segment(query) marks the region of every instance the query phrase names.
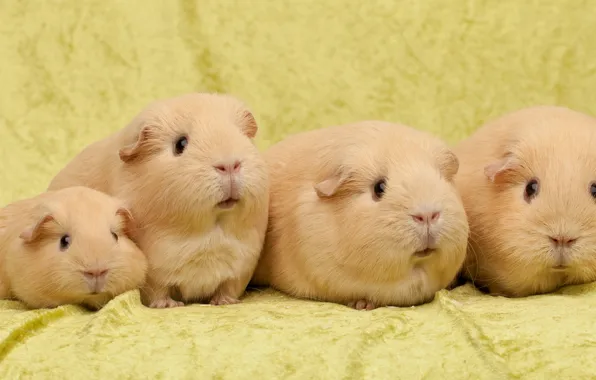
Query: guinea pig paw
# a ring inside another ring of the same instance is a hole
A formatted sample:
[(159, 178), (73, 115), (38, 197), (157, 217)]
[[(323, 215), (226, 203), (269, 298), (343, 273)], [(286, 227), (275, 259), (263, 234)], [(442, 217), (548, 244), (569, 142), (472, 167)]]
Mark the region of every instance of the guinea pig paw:
[(170, 298), (164, 298), (166, 299), (161, 299), (154, 301), (150, 304), (150, 308), (171, 308), (184, 306), (183, 302), (176, 301)]
[(210, 304), (213, 305), (226, 305), (237, 304), (241, 302), (241, 301), (234, 297), (226, 295), (218, 294), (211, 299)]
[(376, 307), (372, 302), (365, 300), (359, 300), (357, 301), (349, 302), (347, 306), (357, 310), (372, 310), (376, 308)]

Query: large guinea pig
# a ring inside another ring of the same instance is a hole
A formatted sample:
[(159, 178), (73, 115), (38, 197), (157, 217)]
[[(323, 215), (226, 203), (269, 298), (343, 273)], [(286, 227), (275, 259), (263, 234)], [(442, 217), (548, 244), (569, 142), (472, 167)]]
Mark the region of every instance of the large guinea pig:
[(264, 250), (253, 280), (254, 285), (270, 285), (293, 296), (343, 304), (359, 309), (371, 309), (385, 305), (408, 306), (430, 302), (438, 290), (445, 288), (455, 277), (465, 257), (468, 228), (465, 212), (452, 181), (458, 169), (458, 160), (443, 142), (430, 134), (400, 125), (377, 121), (370, 121), (327, 128), (296, 134), (271, 147), (264, 155), (270, 169), (271, 186), (269, 227)]
[(56, 191), (43, 193), (35, 197), (18, 201), (0, 209), (0, 299), (17, 298), (32, 308), (50, 308), (65, 304), (81, 304), (93, 309), (99, 309), (115, 296), (144, 285), (148, 261), (134, 242), (135, 224), (131, 215), (122, 202), (107, 195), (85, 187), (72, 187)]
[(462, 275), (484, 290), (496, 295), (518, 297), (550, 292), (564, 285), (585, 283), (596, 280), (596, 170), (596, 119), (566, 108), (549, 106), (537, 106), (513, 112), (488, 123), (453, 149), (460, 159), (460, 169), (455, 181), (462, 196), (470, 224), (470, 244)]
[(267, 223), (268, 201), (268, 178), (266, 165), (252, 139), (257, 131), (257, 125), (250, 111), (239, 100), (227, 95), (194, 93), (154, 102), (144, 109), (128, 126), (112, 135), (85, 148), (54, 179), (48, 188), (55, 189), (76, 184), (90, 186), (126, 200), (139, 224), (139, 245), (149, 258), (147, 285), (141, 289), (144, 305), (159, 308), (180, 306), (189, 302), (209, 302), (216, 305), (237, 303), (244, 292), (256, 265), (262, 248)]

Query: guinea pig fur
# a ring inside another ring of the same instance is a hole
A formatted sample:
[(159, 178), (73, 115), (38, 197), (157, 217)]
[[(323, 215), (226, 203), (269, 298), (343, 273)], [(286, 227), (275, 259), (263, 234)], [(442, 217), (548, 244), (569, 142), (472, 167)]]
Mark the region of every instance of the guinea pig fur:
[(77, 184), (93, 187), (125, 200), (139, 224), (139, 245), (149, 259), (147, 282), (141, 292), (144, 305), (156, 308), (176, 307), (192, 302), (209, 302), (216, 305), (237, 303), (243, 294), (257, 264), (266, 231), (269, 193), (267, 167), (252, 139), (258, 131), (255, 118), (242, 102), (228, 95), (193, 93), (154, 102), (146, 107), (128, 126), (110, 136), (87, 147), (66, 166), (52, 181), (50, 189)]
[(98, 191), (83, 187), (72, 187), (56, 191), (43, 193), (35, 197), (18, 201), (0, 209), (0, 299), (17, 298), (31, 308), (51, 308), (66, 304), (81, 304), (93, 309), (99, 309), (115, 296), (143, 285), (147, 269), (147, 260), (135, 243), (135, 223), (130, 213), (122, 202)]
[(431, 301), (437, 291), (447, 286), (455, 277), (465, 257), (468, 228), (465, 212), (452, 180), (458, 169), (458, 159), (439, 138), (409, 127), (380, 121), (369, 121), (332, 127), (296, 134), (271, 147), (264, 155), (270, 169), (271, 186), (269, 227), (264, 250), (253, 280), (254, 285), (270, 285), (293, 296), (348, 305), (357, 309), (371, 309), (381, 306), (413, 306)]
[(456, 180), (469, 219), (470, 233), (468, 253), (462, 271), (463, 276), (491, 294), (512, 297), (520, 297), (549, 292), (568, 284), (580, 284), (596, 280), (596, 152), (596, 118), (565, 108), (550, 106), (536, 106), (512, 112), (491, 121), (454, 148), (461, 165)]

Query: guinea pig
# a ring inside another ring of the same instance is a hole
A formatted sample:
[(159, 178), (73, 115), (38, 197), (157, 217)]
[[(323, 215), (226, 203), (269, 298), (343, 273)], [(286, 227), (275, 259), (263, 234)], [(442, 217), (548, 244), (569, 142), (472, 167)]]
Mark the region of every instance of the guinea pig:
[(439, 138), (406, 126), (379, 121), (367, 121), (351, 124), (324, 128), (296, 134), (272, 146), (263, 154), (270, 170), (270, 219), (263, 252), (253, 279), (253, 285), (268, 285), (296, 297), (343, 304), (359, 310), (370, 310), (382, 306), (414, 306), (432, 301), (436, 292), (446, 287), (455, 277), (465, 257), (468, 229), (465, 211), (452, 180), (458, 169), (458, 159)]
[(147, 259), (134, 241), (135, 235), (135, 223), (129, 211), (121, 201), (95, 190), (83, 187), (70, 187), (58, 191), (46, 192), (35, 197), (14, 202), (0, 210), (0, 299), (18, 299), (31, 308), (52, 308), (66, 304), (80, 304), (92, 309), (99, 309), (116, 296), (127, 291), (139, 288), (144, 283), (147, 269)]
[(155, 308), (177, 307), (192, 302), (208, 302), (214, 305), (239, 303), (257, 264), (266, 232), (269, 194), (269, 183), (267, 167), (253, 140), (257, 132), (257, 124), (252, 114), (241, 101), (228, 95), (193, 93), (154, 102), (141, 111), (125, 128), (85, 148), (52, 180), (49, 190), (74, 185), (89, 186), (125, 200), (130, 206), (132, 214), (138, 222), (138, 243), (149, 259), (147, 282), (141, 290), (143, 304)]
[(586, 283), (596, 280), (596, 152), (596, 118), (566, 108), (551, 106), (536, 106), (515, 111), (490, 121), (453, 148), (460, 161), (460, 169), (455, 181), (462, 197), (469, 220), (470, 232), (468, 252), (461, 275), (488, 293), (509, 297), (520, 297), (551, 292), (565, 285)]

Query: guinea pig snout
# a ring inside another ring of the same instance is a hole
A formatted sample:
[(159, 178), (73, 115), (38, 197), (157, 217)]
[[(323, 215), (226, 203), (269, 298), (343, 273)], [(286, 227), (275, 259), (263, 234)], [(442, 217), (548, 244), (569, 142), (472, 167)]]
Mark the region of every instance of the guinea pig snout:
[(435, 228), (440, 223), (441, 219), (441, 213), (442, 211), (440, 207), (433, 205), (421, 205), (423, 206), (416, 207), (411, 210), (410, 215), (415, 225), (419, 228), (423, 230), (427, 230)]
[(227, 160), (221, 161), (215, 164), (214, 165), (215, 170), (219, 173), (225, 176), (235, 175), (235, 174), (240, 172), (241, 168), (241, 161), (236, 159)]
[(239, 200), (241, 195), (240, 192), (241, 179), (242, 173), (241, 174), (242, 165), (241, 161), (236, 159), (229, 159), (231, 160), (220, 161), (213, 166), (220, 176), (222, 193), (223, 191), (221, 202), (226, 205), (231, 202)]
[(555, 248), (568, 248), (572, 246), (577, 240), (577, 237), (571, 236), (567, 234), (556, 234), (558, 235), (549, 236), (549, 239)]
[(108, 274), (108, 269), (90, 269), (82, 271), (83, 275), (91, 293), (100, 293), (103, 289), (105, 287), (107, 274)]
[(573, 247), (578, 239), (575, 235), (569, 234), (552, 234), (547, 236), (552, 248), (552, 269), (556, 271), (565, 270), (571, 266), (573, 261)]
[(415, 208), (410, 212), (410, 216), (418, 237), (419, 245), (415, 255), (423, 257), (428, 256), (438, 245), (438, 236), (440, 228), (441, 216), (441, 209), (438, 207), (427, 205)]
[(440, 215), (440, 211), (429, 211), (427, 212), (419, 212), (411, 215), (415, 222), (419, 224), (429, 226), (435, 224), (436, 224), (439, 219)]

